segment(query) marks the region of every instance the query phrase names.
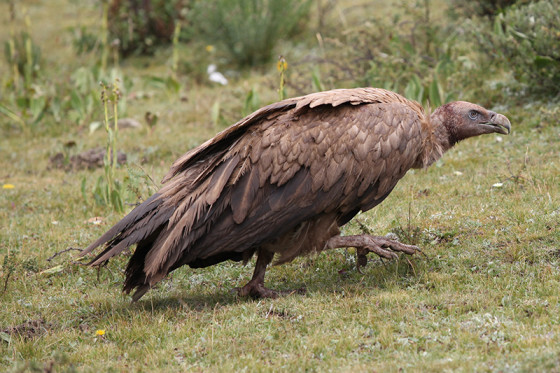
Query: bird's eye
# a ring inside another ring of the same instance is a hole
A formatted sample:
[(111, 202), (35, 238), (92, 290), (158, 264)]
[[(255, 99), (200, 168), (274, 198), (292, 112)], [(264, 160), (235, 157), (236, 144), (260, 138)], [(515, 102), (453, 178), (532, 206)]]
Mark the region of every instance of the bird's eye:
[(473, 110), (470, 110), (468, 114), (470, 119), (472, 120), (476, 120), (478, 118), (479, 114), (477, 111)]

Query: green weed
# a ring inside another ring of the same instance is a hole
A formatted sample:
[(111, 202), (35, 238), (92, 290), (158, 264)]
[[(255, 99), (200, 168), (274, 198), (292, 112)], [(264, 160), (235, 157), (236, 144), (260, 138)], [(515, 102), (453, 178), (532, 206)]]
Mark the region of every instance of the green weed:
[(102, 3), (101, 41), (101, 58), (100, 62), (101, 68), (101, 73), (105, 74), (107, 67), (107, 61), (109, 53), (108, 28), (109, 0), (104, 0), (100, 3)]
[(559, 41), (560, 29), (560, 16), (557, 11), (558, 1), (543, 0), (508, 9), (503, 15), (499, 15), (495, 20), (494, 31), (492, 37), (495, 48), (503, 53), (503, 59), (509, 61), (515, 72), (516, 78), (527, 85), (530, 91), (545, 94), (556, 95), (560, 93), (560, 45)]
[(257, 88), (254, 85), (249, 91), (246, 96), (245, 99), (243, 109), (241, 114), (244, 117), (250, 114), (255, 111), (261, 107), (261, 103), (260, 98), (258, 94)]
[(181, 23), (177, 20), (175, 27), (173, 35), (172, 46), (173, 46), (172, 59), (172, 70), (173, 76), (176, 80), (177, 78), (177, 74), (179, 63), (179, 53), (178, 48), (179, 42), (179, 38), (181, 31)]
[(311, 1), (279, 0), (274, 1), (262, 0), (242, 0), (238, 1), (220, 0), (197, 2), (190, 18), (193, 26), (209, 43), (221, 46), (227, 53), (227, 57), (234, 63), (240, 66), (255, 66), (267, 63), (272, 59), (275, 47), (280, 41), (296, 32), (297, 28), (302, 26), (309, 12)]
[(147, 55), (153, 55), (158, 47), (176, 43), (175, 39), (180, 37), (186, 40), (192, 38), (190, 27), (182, 27), (177, 30), (177, 26), (189, 14), (195, 2), (186, 0), (152, 0), (141, 2), (118, 0), (120, 1), (111, 1), (107, 16), (108, 34), (111, 40), (118, 40), (121, 54), (125, 57), (142, 54)]
[(278, 88), (279, 96), (279, 101), (283, 100), (287, 97), (285, 84), (286, 80), (286, 73), (288, 68), (288, 64), (284, 57), (280, 56), (280, 57), (277, 63), (277, 69), (280, 74), (279, 85), (279, 90)]
[[(115, 80), (111, 87), (101, 83), (101, 102), (103, 102), (104, 114), (104, 128), (107, 134), (107, 142), (104, 154), (103, 164), (104, 176), (99, 176), (93, 189), (93, 199), (97, 205), (110, 206), (117, 212), (123, 213), (124, 209), (124, 188), (121, 182), (116, 178), (117, 156), (118, 120), (118, 103), (121, 96), (121, 92), (119, 86), (119, 81)], [(87, 193), (87, 182), (85, 176), (81, 183), (81, 188), (82, 196), (87, 205), (89, 199)]]

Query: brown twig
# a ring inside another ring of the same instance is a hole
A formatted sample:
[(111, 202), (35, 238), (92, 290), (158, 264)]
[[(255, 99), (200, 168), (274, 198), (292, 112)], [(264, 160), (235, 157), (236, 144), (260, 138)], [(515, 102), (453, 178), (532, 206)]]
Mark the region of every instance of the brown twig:
[(414, 276), (417, 277), (417, 275), (415, 267), (412, 261), (408, 258), (406, 258), (407, 261), (409, 265), (412, 269)]
[(355, 220), (359, 226), (363, 233), (371, 235), (373, 234), (372, 232), (361, 220), (356, 218)]
[(54, 258), (64, 253), (71, 251), (84, 251), (81, 249), (70, 247), (69, 248), (62, 250), (58, 252), (57, 252), (46, 260), (49, 262), (52, 261)]

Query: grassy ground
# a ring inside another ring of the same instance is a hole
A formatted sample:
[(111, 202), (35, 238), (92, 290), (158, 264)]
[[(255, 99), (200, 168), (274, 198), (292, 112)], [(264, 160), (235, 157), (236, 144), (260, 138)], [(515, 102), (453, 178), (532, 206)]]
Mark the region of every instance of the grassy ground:
[[(120, 293), (127, 256), (117, 258), (100, 271), (72, 263), (73, 252), (52, 255), (70, 247), (83, 248), (123, 215), (84, 200), (79, 186), (83, 177), (91, 187), (103, 170), (67, 172), (49, 168), (49, 157), (62, 150), (64, 142), (76, 141), (76, 152), (105, 144), (105, 135), (100, 131), (88, 136), (87, 129), (53, 130), (56, 135), (37, 135), (8, 130), (0, 137), (0, 185), (13, 184), (13, 189), (0, 189), (0, 259), (13, 258), (14, 272), (5, 263), (0, 274), (0, 371), (48, 370), (63, 371), (352, 371), (558, 371), (560, 334), (560, 167), (558, 141), (560, 134), (557, 108), (534, 103), (521, 107), (503, 107), (498, 110), (512, 119), (512, 136), (485, 136), (460, 144), (429, 170), (410, 172), (381, 206), (357, 218), (376, 234), (393, 233), (424, 248), (425, 257), (383, 263), (373, 256), (363, 275), (356, 272), (353, 250), (334, 250), (268, 270), (267, 285), (277, 289), (307, 288), (307, 294), (260, 301), (239, 298), (230, 291), (250, 279), (253, 262), (246, 267), (229, 263), (198, 270), (181, 268), (135, 304)], [(275, 89), (266, 87), (273, 74), (244, 76), (225, 89), (205, 86), (185, 90), (183, 101), (157, 88), (144, 88), (142, 76), (162, 72), (165, 56), (153, 62), (137, 61), (122, 67), (136, 89), (147, 92), (146, 98), (128, 99), (128, 115), (141, 118), (147, 107), (161, 116), (153, 134), (144, 129), (122, 131), (118, 142), (133, 164), (139, 164), (157, 183), (177, 156), (222, 129), (225, 123), (212, 124), (209, 114), (217, 96), (221, 98), (224, 121), (239, 118), (247, 88), (262, 83), (261, 103), (275, 100)], [(63, 39), (48, 38), (60, 30), (37, 16), (44, 33), (36, 33), (53, 51), (49, 69), (57, 71), (55, 60), (68, 52)], [(345, 234), (361, 231), (356, 220), (345, 227)], [(48, 12), (40, 4), (30, 3), (32, 12)], [(100, 226), (87, 222), (94, 216), (103, 217)], [(122, 180), (129, 172), (121, 167), (116, 174)], [(149, 187), (140, 190), (146, 197)], [(136, 202), (130, 194), (126, 202)], [(87, 8), (79, 12), (87, 17)]]

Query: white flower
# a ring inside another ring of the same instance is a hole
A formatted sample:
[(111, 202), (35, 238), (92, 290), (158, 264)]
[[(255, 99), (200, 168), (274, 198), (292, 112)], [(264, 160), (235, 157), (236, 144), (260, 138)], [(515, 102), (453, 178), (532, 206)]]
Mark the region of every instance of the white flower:
[(217, 71), (217, 68), (215, 64), (210, 64), (207, 69), (207, 72), (209, 76), (209, 80), (213, 82), (218, 83), (222, 85), (227, 85), (228, 81), (223, 74)]

